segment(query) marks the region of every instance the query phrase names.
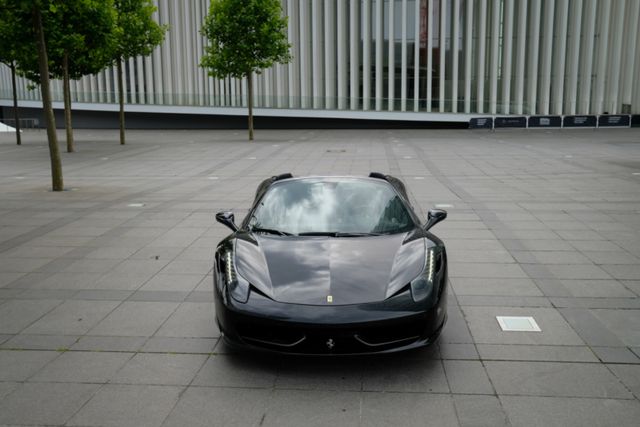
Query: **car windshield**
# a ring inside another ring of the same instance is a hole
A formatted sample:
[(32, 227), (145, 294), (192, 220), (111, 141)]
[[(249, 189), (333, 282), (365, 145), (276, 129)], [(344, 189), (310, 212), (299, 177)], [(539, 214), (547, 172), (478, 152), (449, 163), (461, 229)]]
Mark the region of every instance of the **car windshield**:
[(262, 230), (271, 234), (319, 235), (352, 236), (401, 233), (409, 230), (415, 226), (403, 202), (389, 184), (383, 181), (356, 179), (320, 179), (310, 178), (300, 180), (284, 181), (273, 185), (264, 196), (250, 218), (248, 224), (250, 230), (258, 231)]

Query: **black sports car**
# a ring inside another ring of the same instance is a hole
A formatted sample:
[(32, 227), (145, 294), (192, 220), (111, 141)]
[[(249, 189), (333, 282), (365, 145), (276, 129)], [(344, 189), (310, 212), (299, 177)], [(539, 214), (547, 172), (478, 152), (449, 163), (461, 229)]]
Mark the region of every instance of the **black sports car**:
[(262, 182), (257, 190), (252, 208), (240, 226), (235, 225), (232, 212), (219, 212), (215, 218), (234, 232), (219, 243), (215, 253), (214, 288), (217, 321), (225, 340), (232, 345), (295, 354), (345, 354), (378, 353), (405, 350), (429, 344), (437, 338), (446, 320), (447, 259), (443, 242), (427, 230), (448, 216), (444, 210), (431, 210), (423, 226), (410, 204), (404, 184), (394, 177), (372, 172), (368, 177), (309, 177), (295, 178), (290, 174), (275, 176)]

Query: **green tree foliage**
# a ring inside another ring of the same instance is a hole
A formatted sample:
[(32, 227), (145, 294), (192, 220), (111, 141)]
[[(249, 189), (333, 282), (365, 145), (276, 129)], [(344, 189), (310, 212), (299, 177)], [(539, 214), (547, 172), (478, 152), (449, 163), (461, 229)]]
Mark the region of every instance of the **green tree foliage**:
[(253, 92), (252, 75), (272, 66), (276, 63), (288, 63), (291, 59), (286, 32), (288, 19), (283, 15), (280, 0), (212, 0), (201, 32), (210, 41), (199, 64), (208, 70), (209, 75), (218, 78), (247, 78), (248, 94), (247, 93), (249, 138), (253, 141)]
[(49, 78), (49, 66), (44, 25), (44, 17), (51, 13), (55, 13), (56, 6), (56, 0), (0, 0), (0, 10), (7, 10), (15, 20), (13, 28), (13, 37), (16, 43), (16, 58), (17, 69), (21, 71), (28, 68), (22, 64), (33, 63), (32, 58), (37, 54), (37, 73), (40, 78), (40, 84), (43, 106), (43, 114), (46, 122), (52, 174), (52, 191), (62, 191), (64, 188), (61, 162), (57, 139), (55, 120), (52, 107)]
[[(115, 38), (115, 14), (112, 0), (55, 0), (50, 2), (51, 7), (43, 17), (43, 22), (49, 62), (49, 78), (62, 79), (65, 110), (65, 124), (67, 135), (67, 152), (73, 152), (74, 148), (71, 113), (70, 79), (79, 79), (85, 75), (98, 73), (113, 62), (112, 54)], [(36, 55), (25, 53), (20, 65), (21, 73), (33, 81), (40, 82), (40, 77)]]
[(120, 144), (125, 145), (125, 131), (123, 69), (123, 62), (131, 57), (144, 56), (151, 54), (154, 48), (163, 42), (167, 27), (160, 25), (152, 19), (156, 9), (151, 0), (113, 0), (116, 13), (116, 36), (112, 57), (117, 66), (119, 101), (120, 111), (119, 115), (120, 125)]

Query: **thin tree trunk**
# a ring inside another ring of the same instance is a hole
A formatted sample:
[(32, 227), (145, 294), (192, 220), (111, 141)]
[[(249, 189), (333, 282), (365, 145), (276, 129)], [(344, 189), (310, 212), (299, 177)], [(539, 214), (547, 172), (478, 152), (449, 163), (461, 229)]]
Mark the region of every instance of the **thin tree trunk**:
[(13, 101), (14, 111), (15, 127), (16, 133), (16, 144), (21, 146), (21, 134), (19, 116), (17, 95), (16, 74), (15, 64), (13, 61), (10, 66), (11, 70), (12, 78)]
[(38, 53), (39, 68), (41, 92), (42, 96), (44, 115), (47, 127), (48, 142), (50, 154), (52, 177), (52, 191), (62, 191), (64, 187), (60, 154), (57, 141), (55, 118), (53, 112), (51, 100), (49, 77), (48, 61), (41, 14), (39, 6), (35, 5), (32, 10), (34, 30), (35, 30)]
[(247, 102), (248, 104), (248, 119), (249, 141), (253, 141), (254, 137), (253, 120), (253, 89), (252, 74), (250, 70), (247, 76), (248, 98)]
[(119, 115), (120, 137), (120, 144), (125, 146), (125, 125), (124, 102), (123, 75), (122, 64), (122, 60), (120, 58), (117, 63), (118, 86), (119, 98)]
[(71, 153), (75, 151), (74, 146), (74, 141), (72, 125), (71, 114), (71, 104), (70, 87), (69, 76), (68, 53), (66, 50), (63, 57), (63, 84), (65, 116), (65, 121), (67, 144), (67, 152)]

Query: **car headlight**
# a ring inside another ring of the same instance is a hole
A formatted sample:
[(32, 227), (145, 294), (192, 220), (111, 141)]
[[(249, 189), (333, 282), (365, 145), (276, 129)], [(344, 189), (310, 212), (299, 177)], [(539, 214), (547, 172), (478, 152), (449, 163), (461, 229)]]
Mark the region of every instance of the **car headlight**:
[(425, 259), (425, 265), (421, 274), (410, 283), (412, 297), (415, 302), (420, 302), (425, 300), (432, 294), (434, 287), (434, 282), (442, 266), (442, 252), (436, 248), (428, 248)]
[(222, 253), (220, 258), (221, 266), (220, 271), (222, 278), (218, 281), (218, 285), (222, 294), (225, 295), (223, 287), (227, 289), (232, 298), (237, 301), (242, 303), (246, 303), (248, 299), (250, 286), (248, 281), (238, 274), (235, 266), (234, 251), (230, 249)]

